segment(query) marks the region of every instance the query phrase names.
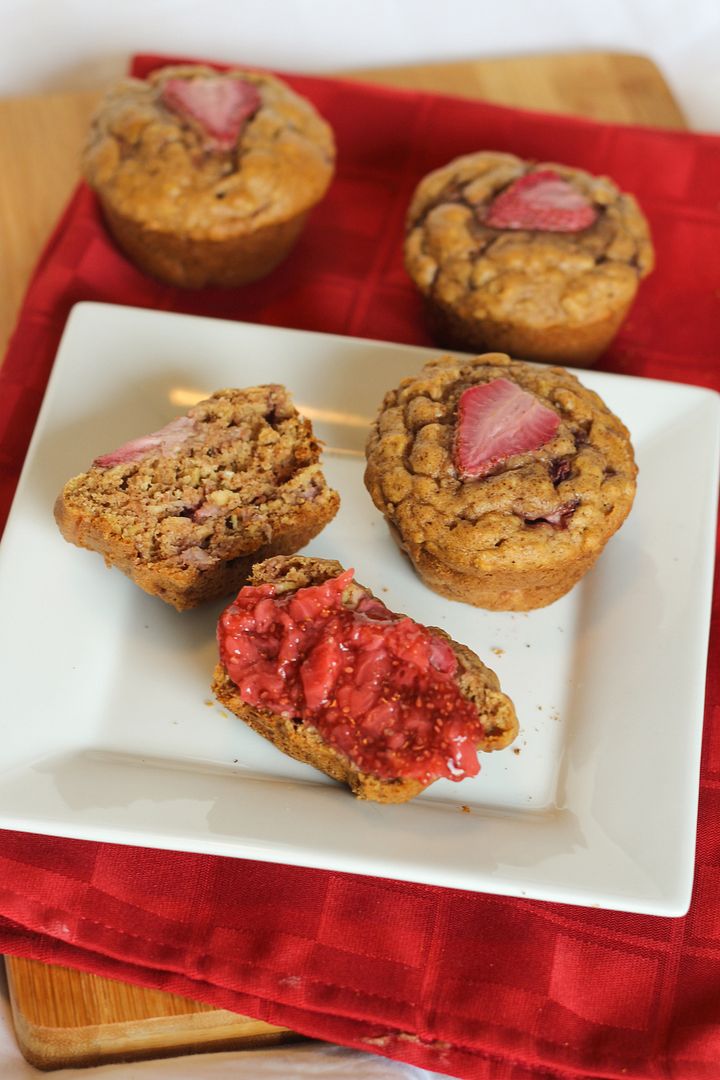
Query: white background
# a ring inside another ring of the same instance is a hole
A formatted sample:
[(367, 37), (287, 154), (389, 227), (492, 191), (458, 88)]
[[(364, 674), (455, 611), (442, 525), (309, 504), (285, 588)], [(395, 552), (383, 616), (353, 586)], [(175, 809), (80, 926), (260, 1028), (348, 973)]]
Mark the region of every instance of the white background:
[(540, 0), (114, 0), (0, 0), (0, 95), (95, 87), (109, 82), (125, 68), (127, 55), (142, 50), (184, 54), (298, 71), (319, 72), (366, 66), (579, 49), (608, 49), (645, 54), (655, 60), (675, 92), (693, 128), (720, 131), (720, 3), (716, 0)]
[[(720, 132), (720, 0), (517, 0), (121, 0), (0, 0), (0, 96), (101, 87), (124, 71), (129, 53), (147, 51), (184, 54), (287, 70), (322, 73), (346, 68), (584, 49), (612, 50), (644, 54), (654, 60), (671, 86), (692, 128)], [(432, 1075), (370, 1056), (308, 1046), (253, 1054), (222, 1054), (55, 1073), (59, 1080), (105, 1078), (109, 1080), (249, 1078), (278, 1077), (371, 1080), (409, 1080)], [(15, 1047), (5, 995), (0, 992), (0, 1074), (4, 1080), (27, 1080), (41, 1075), (24, 1063)]]

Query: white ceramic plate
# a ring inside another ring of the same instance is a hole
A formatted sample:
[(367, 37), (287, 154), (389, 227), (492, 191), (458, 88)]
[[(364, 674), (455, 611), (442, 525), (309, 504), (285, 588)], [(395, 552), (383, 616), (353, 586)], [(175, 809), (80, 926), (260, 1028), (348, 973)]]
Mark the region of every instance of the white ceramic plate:
[[(391, 540), (362, 483), (364, 435), (386, 389), (419, 368), (431, 350), (98, 304), (80, 304), (68, 322), (0, 551), (0, 629), (2, 633), (0, 826), (42, 833), (283, 862), (490, 892), (668, 915), (686, 911), (692, 883), (717, 484), (719, 396), (694, 387), (587, 372), (580, 375), (629, 424), (641, 469), (633, 513), (590, 574), (569, 596), (546, 609), (528, 614), (492, 614), (438, 597), (421, 584)], [(339, 516), (306, 550), (349, 565), (390, 607), (446, 629), (491, 664), (515, 702), (522, 727), (514, 749), (483, 757), (481, 776), (458, 784), (440, 780), (411, 804), (385, 807), (355, 801), (344, 788), (286, 757), (210, 700), (209, 684), (216, 654), (214, 630), (221, 603), (183, 615), (145, 594), (96, 556), (63, 541), (51, 518), (53, 501), (66, 479), (129, 438), (154, 430), (215, 388), (284, 382), (326, 443), (326, 474), (343, 498)]]

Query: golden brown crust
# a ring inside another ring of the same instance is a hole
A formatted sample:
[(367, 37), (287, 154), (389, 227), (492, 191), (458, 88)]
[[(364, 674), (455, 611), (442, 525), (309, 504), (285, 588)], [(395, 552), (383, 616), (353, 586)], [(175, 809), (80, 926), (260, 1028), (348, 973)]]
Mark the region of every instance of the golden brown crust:
[(160, 92), (167, 79), (214, 77), (218, 72), (199, 65), (167, 67), (152, 73), (147, 80), (125, 79), (109, 92), (94, 117), (83, 157), (83, 174), (100, 199), (108, 226), (121, 247), (143, 269), (172, 284), (196, 288), (207, 284), (239, 285), (265, 275), (286, 256), (302, 228), (310, 209), (322, 198), (333, 176), (334, 142), (330, 128), (309, 103), (279, 79), (262, 73), (234, 69), (223, 76), (253, 84), (261, 95), (261, 106), (247, 123), (235, 148), (225, 151), (209, 150), (202, 132), (163, 104)]
[[(430, 785), (414, 779), (383, 779), (359, 771), (350, 760), (327, 744), (316, 730), (306, 724), (246, 705), (221, 663), (215, 669), (212, 688), (219, 701), (239, 718), (289, 756), (317, 768), (332, 778), (348, 785), (357, 798), (384, 803), (401, 803), (412, 799)], [(485, 728), (484, 739), (477, 749), (488, 752), (506, 747), (517, 736), (518, 724), (512, 702), (500, 689), (498, 678), (470, 649), (455, 642), (442, 630), (429, 628), (449, 642), (459, 662), (458, 684), (462, 693), (476, 704)], [(251, 583), (255, 585), (271, 582), (283, 590), (300, 588), (319, 583), (342, 572), (342, 566), (336, 561), (295, 556), (291, 558), (274, 558), (254, 567)], [(369, 595), (369, 590), (356, 586), (363, 595)]]
[(162, 233), (119, 213), (107, 205), (103, 207), (105, 219), (118, 244), (138, 267), (156, 278), (185, 288), (198, 288), (208, 285), (235, 287), (249, 283), (270, 273), (289, 253), (305, 224), (307, 213), (233, 237), (188, 240), (183, 234)]
[(539, 329), (507, 321), (498, 321), (491, 317), (476, 317), (469, 321), (453, 309), (435, 300), (426, 302), (427, 319), (433, 338), (447, 348), (473, 352), (496, 351), (542, 363), (563, 364), (577, 368), (588, 368), (608, 346), (615, 336), (631, 305), (631, 301), (595, 320), (576, 325), (558, 324)]
[[(431, 328), (440, 345), (472, 351), (497, 350), (530, 360), (585, 366), (593, 362), (611, 341), (633, 301), (639, 280), (651, 271), (654, 259), (648, 225), (633, 196), (621, 192), (611, 180), (562, 165), (529, 163), (509, 154), (482, 152), (461, 157), (425, 177), (417, 187), (408, 212), (404, 260), (409, 274), (426, 299)], [(600, 210), (595, 224), (577, 233), (493, 229), (481, 223), (483, 208), (505, 187), (529, 171), (548, 169), (560, 174)]]
[[(564, 369), (529, 365), (500, 354), (487, 354), (471, 359), (439, 357), (387, 394), (367, 444), (366, 485), (377, 508), (385, 515), (393, 535), (427, 585), (443, 595), (492, 610), (528, 610), (547, 605), (567, 593), (590, 568), (629, 512), (635, 493), (637, 469), (627, 429), (596, 395)], [(457, 399), (466, 388), (500, 377), (512, 381), (558, 413), (561, 421), (555, 437), (538, 450), (512, 456), (486, 476), (470, 480), (459, 477), (453, 458)]]
[(122, 461), (110, 466), (96, 466), (67, 482), (55, 504), (55, 518), (64, 537), (70, 542), (101, 554), (109, 566), (115, 566), (148, 592), (183, 610), (213, 598), (236, 592), (247, 579), (254, 563), (276, 554), (290, 554), (307, 544), (334, 517), (340, 503), (337, 493), (326, 485), (319, 461), (320, 451), (308, 420), (298, 415), (284, 387), (271, 385), (240, 390), (220, 390), (188, 412), (188, 434), (183, 443), (170, 452), (150, 452), (139, 460)]

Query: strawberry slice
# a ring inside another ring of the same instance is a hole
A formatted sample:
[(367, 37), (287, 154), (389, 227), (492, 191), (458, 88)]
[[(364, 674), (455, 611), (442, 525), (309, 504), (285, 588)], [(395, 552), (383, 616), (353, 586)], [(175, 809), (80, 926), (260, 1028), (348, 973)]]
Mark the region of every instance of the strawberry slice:
[(458, 402), (458, 418), (453, 460), (462, 479), (472, 479), (484, 476), (500, 463), (514, 455), (538, 449), (554, 437), (560, 424), (559, 416), (551, 409), (543, 405), (531, 394), (504, 378), (497, 378), (487, 383), (471, 387), (463, 392)]
[(486, 225), (498, 229), (537, 230), (563, 232), (577, 232), (590, 227), (597, 218), (597, 211), (590, 201), (566, 180), (553, 170), (540, 170), (524, 175), (499, 194), (485, 211), (483, 220)]
[(161, 96), (163, 103), (182, 117), (198, 124), (207, 135), (212, 145), (219, 150), (228, 150), (233, 148), (246, 122), (262, 104), (258, 89), (252, 84), (241, 79), (219, 76), (169, 79), (163, 86)]
[(141, 460), (153, 454), (160, 456), (170, 456), (184, 445), (196, 432), (195, 422), (189, 416), (181, 416), (171, 421), (161, 429), (151, 434), (139, 437), (124, 444), (116, 450), (95, 459), (92, 464), (97, 467), (106, 468)]

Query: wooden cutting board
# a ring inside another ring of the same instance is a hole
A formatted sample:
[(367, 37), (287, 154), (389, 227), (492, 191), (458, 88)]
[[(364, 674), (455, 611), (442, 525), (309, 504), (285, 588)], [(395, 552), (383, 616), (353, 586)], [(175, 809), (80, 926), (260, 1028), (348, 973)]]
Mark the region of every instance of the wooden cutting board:
[[(293, 1036), (286, 1030), (185, 999), (34, 961), (7, 957), (6, 963), (17, 1038), (23, 1054), (35, 1066), (46, 1069), (214, 1049), (240, 1048)], [(681, 129), (686, 126), (681, 112), (657, 68), (645, 57), (607, 53), (584, 53), (375, 69), (350, 73), (363, 81), (456, 94), (514, 106), (581, 115), (600, 120)], [(3, 352), (32, 268), (45, 241), (78, 178), (78, 154), (97, 93), (77, 93), (0, 101), (0, 234), (3, 238), (3, 259), (0, 268), (0, 348)]]
[(191, 1053), (255, 1048), (302, 1038), (287, 1029), (174, 995), (18, 957), (5, 957), (14, 1027), (20, 1049), (29, 1063), (43, 1070)]

